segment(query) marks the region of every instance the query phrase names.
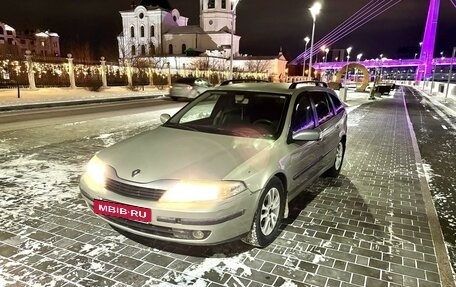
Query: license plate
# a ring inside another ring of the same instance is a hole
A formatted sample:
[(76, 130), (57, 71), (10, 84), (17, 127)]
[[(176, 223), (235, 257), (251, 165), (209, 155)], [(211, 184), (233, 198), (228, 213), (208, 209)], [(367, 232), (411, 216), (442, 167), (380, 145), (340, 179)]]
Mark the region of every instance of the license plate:
[(97, 214), (108, 216), (118, 217), (130, 220), (144, 222), (152, 222), (152, 209), (146, 208), (129, 205), (119, 203), (100, 200), (94, 200), (94, 213)]

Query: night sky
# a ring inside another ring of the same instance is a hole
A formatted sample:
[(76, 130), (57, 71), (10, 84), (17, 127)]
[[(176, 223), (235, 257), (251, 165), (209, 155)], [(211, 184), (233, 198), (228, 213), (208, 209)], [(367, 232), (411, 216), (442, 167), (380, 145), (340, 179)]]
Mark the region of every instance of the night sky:
[[(62, 55), (82, 47), (90, 47), (95, 57), (103, 55), (114, 61), (117, 55), (117, 45), (116, 36), (121, 32), (121, 18), (118, 10), (129, 10), (132, 0), (1, 0), (0, 21), (7, 23), (17, 29), (34, 28), (49, 29), (56, 32), (60, 35)], [(303, 38), (311, 35), (312, 21), (308, 8), (313, 4), (314, 0), (241, 0), (237, 9), (238, 21), (237, 34), (241, 36), (241, 53), (257, 55), (276, 55), (281, 46), (287, 59), (291, 60), (301, 52), (304, 46)], [(330, 47), (342, 49), (353, 46), (352, 54), (363, 53), (363, 58), (375, 58), (382, 52), (386, 57), (411, 58), (419, 51), (419, 43), (422, 39), (429, 1), (425, 0), (402, 0), (400, 3)], [(324, 0), (321, 14), (317, 19), (315, 37), (317, 41), (366, 4), (369, 0)], [(456, 43), (456, 8), (447, 0), (441, 0), (440, 14), (435, 52), (437, 56), (442, 50), (446, 56), (450, 56), (453, 47)], [(178, 9), (183, 16), (189, 17), (189, 25), (199, 25), (199, 0), (169, 0), (171, 6)]]

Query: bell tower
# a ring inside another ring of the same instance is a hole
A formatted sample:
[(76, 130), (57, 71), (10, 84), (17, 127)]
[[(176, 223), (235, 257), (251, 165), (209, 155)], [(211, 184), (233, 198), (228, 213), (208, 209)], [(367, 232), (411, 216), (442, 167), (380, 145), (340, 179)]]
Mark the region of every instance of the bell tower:
[(232, 11), (232, 0), (200, 0), (200, 27), (206, 32), (217, 32), (225, 28), (226, 28), (230, 31), (236, 27), (236, 17), (233, 22), (231, 17), (235, 16)]

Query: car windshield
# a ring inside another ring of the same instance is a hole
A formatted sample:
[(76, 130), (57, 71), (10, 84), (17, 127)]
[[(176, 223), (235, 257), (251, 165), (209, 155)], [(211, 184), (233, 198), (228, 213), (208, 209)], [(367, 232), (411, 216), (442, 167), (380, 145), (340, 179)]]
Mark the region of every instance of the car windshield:
[(181, 110), (163, 125), (167, 127), (185, 129), (194, 131), (245, 137), (273, 139), (277, 139), (282, 130), (286, 114), (289, 99), (288, 95), (255, 92), (237, 91), (208, 91), (199, 97)]

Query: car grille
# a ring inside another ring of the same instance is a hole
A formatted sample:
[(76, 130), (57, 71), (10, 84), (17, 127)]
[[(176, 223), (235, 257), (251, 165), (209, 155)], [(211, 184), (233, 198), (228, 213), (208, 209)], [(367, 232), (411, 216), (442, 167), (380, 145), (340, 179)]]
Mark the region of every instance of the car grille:
[(107, 179), (105, 184), (105, 188), (115, 193), (125, 196), (138, 198), (143, 199), (149, 199), (154, 201), (158, 201), (161, 197), (164, 194), (165, 190), (155, 189), (144, 187), (126, 184), (112, 179)]

